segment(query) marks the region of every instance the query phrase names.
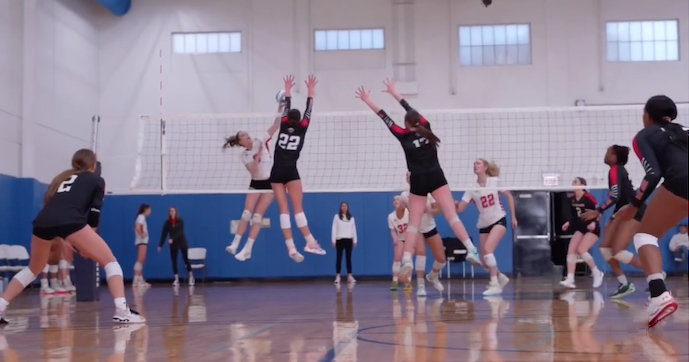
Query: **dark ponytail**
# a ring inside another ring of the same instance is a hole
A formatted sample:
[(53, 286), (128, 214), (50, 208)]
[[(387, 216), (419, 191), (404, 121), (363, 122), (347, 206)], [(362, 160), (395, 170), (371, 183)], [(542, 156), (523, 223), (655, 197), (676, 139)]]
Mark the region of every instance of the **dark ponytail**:
[(237, 146), (238, 144), (239, 146), (239, 134), (240, 132), (236, 133), (238, 134), (225, 138), (225, 144), (223, 145), (223, 149), (225, 149)]
[(645, 105), (644, 110), (652, 122), (664, 128), (669, 137), (671, 142), (685, 148), (689, 147), (689, 142), (687, 132), (681, 125), (672, 122), (678, 117), (678, 111), (675, 102), (665, 95), (657, 95), (649, 99)]
[(438, 147), (440, 143), (440, 139), (428, 128), (421, 124), (422, 116), (416, 111), (411, 109), (405, 116), (405, 125), (408, 127), (412, 127), (416, 128), (416, 132), (423, 137), (427, 139), (434, 148)]
[(621, 165), (623, 166), (627, 164), (630, 150), (629, 147), (618, 145), (614, 145), (613, 144), (612, 149), (616, 156), (617, 160), (617, 165)]
[(144, 212), (150, 208), (150, 205), (144, 203), (142, 204), (141, 204), (139, 208), (137, 214), (137, 218), (140, 215), (146, 213)]

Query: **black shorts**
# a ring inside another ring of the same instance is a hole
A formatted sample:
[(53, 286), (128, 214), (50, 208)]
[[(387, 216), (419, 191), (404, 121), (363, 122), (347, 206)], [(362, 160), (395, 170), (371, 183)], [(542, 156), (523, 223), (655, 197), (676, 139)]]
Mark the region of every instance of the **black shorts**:
[(292, 181), (300, 180), (300, 176), (296, 167), (281, 167), (277, 166), (272, 168), (270, 177), (269, 179), (270, 183), (286, 184)]
[(680, 179), (664, 180), (662, 186), (675, 195), (680, 197), (686, 200), (689, 200), (689, 180), (685, 178), (684, 179)]
[(439, 233), (436, 228), (433, 228), (433, 229), (427, 232), (423, 233), (424, 238), (427, 239), (439, 234)]
[(33, 227), (32, 234), (37, 237), (41, 239), (50, 241), (56, 238), (60, 238), (64, 239), (87, 226), (87, 224), (68, 224), (52, 227)]
[(442, 170), (435, 171), (424, 173), (411, 173), (410, 178), (410, 193), (416, 195), (424, 197), (443, 186), (447, 185), (447, 181)]
[(494, 227), (498, 225), (502, 225), (503, 227), (507, 228), (507, 226), (506, 217), (504, 217), (502, 218), (493, 224), (486, 227), (480, 229), (479, 232), (481, 234), (489, 234), (493, 227)]
[(271, 190), (271, 185), (269, 180), (251, 180), (249, 187), (249, 189), (254, 190)]
[(579, 225), (575, 225), (575, 228), (572, 230), (575, 232), (579, 231), (583, 234), (592, 233), (596, 235), (596, 236), (600, 236), (601, 231), (600, 230), (600, 224), (597, 222), (595, 222), (595, 226), (594, 230), (589, 230), (588, 227), (589, 223), (582, 221)]
[[(639, 208), (635, 215), (634, 215), (633, 219), (639, 222), (642, 220), (646, 209), (646, 205), (644, 204), (642, 204)], [(621, 207), (616, 207), (614, 211), (612, 217), (611, 215), (611, 220), (613, 220), (615, 219), (614, 214), (618, 212)]]

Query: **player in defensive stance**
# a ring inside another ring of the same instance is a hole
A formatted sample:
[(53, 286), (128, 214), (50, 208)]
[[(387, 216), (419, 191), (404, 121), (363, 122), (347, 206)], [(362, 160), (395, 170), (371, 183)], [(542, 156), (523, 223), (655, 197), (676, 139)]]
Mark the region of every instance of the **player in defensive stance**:
[(467, 259), (478, 262), (478, 254), (463, 224), (455, 212), (454, 201), (449, 187), (437, 157), (437, 148), (441, 140), (431, 130), (430, 123), (407, 103), (396, 90), (395, 83), (390, 80), (385, 80), (386, 92), (390, 93), (406, 110), (405, 121), (405, 128), (398, 127), (391, 118), (377, 105), (370, 99), (370, 92), (361, 87), (356, 91), (356, 97), (365, 102), (384, 122), (391, 132), (401, 144), (405, 153), (409, 173), (410, 171), (409, 224), (405, 237), (405, 249), (403, 256), (400, 273), (404, 280), (408, 279), (413, 268), (411, 257), (415, 247), (419, 230), (427, 201), (427, 196), (429, 192), (438, 203), (454, 233), (464, 244), (468, 251)]
[[(474, 163), (473, 168), (476, 175), (478, 185), (487, 190), (478, 190), (465, 192), (460, 202), (456, 203), (456, 212), (463, 212), (470, 203), (474, 203), (479, 212), (477, 227), (479, 229), (481, 253), (483, 256), (484, 264), (490, 272), (490, 281), (483, 295), (496, 295), (501, 294), (504, 287), (509, 281), (508, 277), (499, 271), (494, 253), (499, 243), (506, 233), (507, 227), (506, 214), (502, 206), (499, 191), (490, 188), (498, 187), (500, 170), (497, 164), (478, 158)], [(514, 199), (509, 191), (502, 191), (503, 195), (507, 198), (512, 217), (512, 227), (517, 228), (517, 221), (515, 214)]]
[[(600, 234), (600, 227), (597, 220), (589, 221), (584, 221), (579, 218), (586, 210), (595, 210), (597, 205), (595, 198), (585, 190), (581, 189), (576, 189), (573, 196), (570, 198), (572, 213), (570, 220), (565, 223), (561, 228), (565, 231), (570, 230), (574, 231), (569, 243), (567, 257), (567, 278), (559, 283), (564, 287), (572, 289), (576, 288), (574, 280), (574, 275), (578, 254), (585, 261), (591, 270), (593, 277), (593, 288), (598, 288), (602, 284), (604, 273), (598, 269), (593, 258), (588, 251), (595, 243), (598, 239)], [(576, 177), (571, 185), (576, 186), (585, 186), (587, 183), (584, 178)]]
[(405, 202), (403, 202), (402, 197), (398, 195), (393, 198), (393, 205), (395, 210), (388, 215), (388, 224), (393, 242), (394, 250), (394, 256), (392, 270), (392, 281), (390, 286), (390, 290), (395, 291), (398, 289), (399, 280), (398, 280), (403, 251), (404, 251), (405, 234), (408, 227), (409, 220), (407, 207)]
[[(274, 122), (262, 137), (250, 137), (247, 132), (240, 131), (236, 135), (226, 138), (225, 148), (240, 146), (246, 149), (242, 152), (241, 159), (251, 176), (250, 190), (272, 190), (269, 179), (273, 163), (273, 158), (269, 148), (269, 142), (273, 134), (279, 129), (281, 117), (276, 117)], [(260, 231), (263, 216), (274, 199), (274, 194), (270, 193), (249, 193), (246, 197), (244, 210), (232, 242), (225, 250), (231, 254), (235, 254), (250, 221), (251, 228), (247, 242), (244, 247), (234, 258), (240, 261), (250, 259), (253, 245)], [(281, 103), (278, 108), (278, 113), (283, 112), (284, 104)]]
[(301, 180), (297, 168), (297, 162), (304, 144), (304, 139), (310, 123), (314, 93), (317, 82), (316, 77), (311, 75), (305, 82), (308, 90), (307, 102), (303, 117), (299, 110), (291, 108), (291, 90), (294, 85), (294, 77), (290, 75), (284, 78), (285, 96), (285, 106), (279, 126), (279, 132), (274, 154), (274, 162), (270, 176), (270, 182), (279, 206), (280, 216), (280, 224), (290, 256), (297, 263), (303, 261), (303, 257), (297, 250), (294, 244), (291, 227), (289, 207), (287, 196), (288, 192), (292, 203), (295, 221), (306, 241), (305, 251), (313, 254), (322, 255), (326, 254), (312, 235), (303, 208), (303, 192)]
[(143, 323), (146, 319), (129, 309), (125, 299), (122, 269), (107, 244), (94, 230), (98, 225), (104, 194), (104, 179), (94, 174), (96, 167), (96, 156), (91, 150), (81, 149), (74, 154), (72, 160), (72, 168), (61, 173), (51, 182), (46, 195), (47, 201), (33, 222), (31, 256), (28, 267), (23, 269), (15, 275), (0, 299), (0, 323), (7, 323), (5, 312), (9, 303), (28, 285), (32, 282), (48, 262), (52, 243), (60, 242), (60, 238), (64, 239), (82, 253), (104, 267), (110, 291), (114, 298), (116, 309), (113, 320), (120, 323)]
[(617, 211), (616, 217), (625, 220), (632, 219), (659, 184), (663, 180), (654, 197), (649, 203), (647, 212), (643, 216), (638, 232), (633, 239), (634, 245), (642, 262), (643, 269), (649, 283), (650, 301), (647, 306), (648, 318), (648, 327), (651, 328), (675, 312), (679, 306), (666, 287), (662, 270), (662, 255), (658, 246), (658, 239), (687, 216), (689, 204), (689, 141), (686, 133), (679, 124), (672, 123), (678, 113), (675, 103), (667, 96), (659, 95), (649, 99), (645, 105), (643, 119), (644, 128), (634, 138), (633, 147), (645, 170), (646, 174), (634, 200)]
[(610, 168), (609, 173), (609, 197), (607, 201), (593, 210), (586, 211), (580, 216), (583, 221), (596, 221), (602, 216), (604, 212), (615, 205), (613, 216), (606, 226), (603, 233), (603, 241), (600, 247), (601, 254), (610, 266), (619, 283), (618, 288), (609, 298), (617, 299), (632, 294), (635, 290), (634, 284), (628, 281), (619, 263), (630, 264), (641, 270), (640, 260), (626, 249), (637, 231), (646, 206), (642, 206), (632, 220), (624, 221), (616, 219), (614, 214), (625, 205), (629, 204), (634, 198), (634, 189), (625, 166), (628, 162), (629, 148), (624, 146), (614, 145), (607, 149), (604, 161)]

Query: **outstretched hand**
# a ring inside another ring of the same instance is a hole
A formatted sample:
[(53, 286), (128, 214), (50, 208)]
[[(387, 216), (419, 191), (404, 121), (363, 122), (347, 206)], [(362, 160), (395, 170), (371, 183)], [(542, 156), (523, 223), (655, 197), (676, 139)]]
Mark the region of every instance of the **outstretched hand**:
[(313, 97), (314, 93), (315, 87), (318, 82), (317, 78), (313, 75), (309, 75), (307, 80), (305, 82), (306, 85), (308, 90), (308, 97)]
[(295, 77), (291, 75), (287, 75), (287, 76), (283, 78), (284, 83), (284, 87), (286, 96), (291, 96), (291, 88), (293, 88), (295, 84), (294, 78)]
[(393, 79), (387, 78), (383, 81), (383, 82), (386, 88), (386, 89), (381, 92), (383, 92), (388, 93), (392, 95), (396, 95), (397, 93), (396, 88), (396, 84)]
[(362, 101), (367, 102), (370, 100), (370, 91), (368, 91), (362, 86), (360, 86), (357, 90), (355, 94), (355, 97), (362, 100)]

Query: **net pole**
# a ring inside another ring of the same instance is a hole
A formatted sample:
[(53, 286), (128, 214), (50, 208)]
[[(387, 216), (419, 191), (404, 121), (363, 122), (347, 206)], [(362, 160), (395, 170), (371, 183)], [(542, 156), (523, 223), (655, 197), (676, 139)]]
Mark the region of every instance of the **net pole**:
[[(92, 138), (91, 143), (93, 153), (97, 153), (98, 137), (99, 124), (101, 119), (97, 114), (92, 117)], [(95, 265), (96, 283), (96, 289), (99, 289), (100, 277), (99, 265), (96, 261)]]
[(149, 120), (149, 116), (140, 116), (139, 119), (137, 141), (137, 153), (135, 161), (134, 170), (134, 174), (130, 186), (130, 190), (136, 189), (139, 184), (141, 178), (142, 166), (142, 156), (144, 148), (145, 142), (146, 131), (145, 127)]

